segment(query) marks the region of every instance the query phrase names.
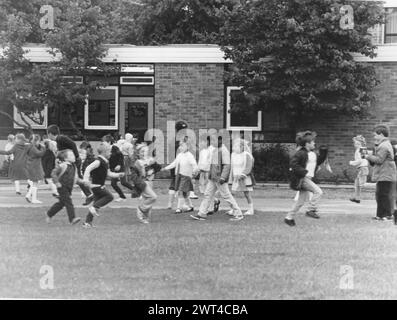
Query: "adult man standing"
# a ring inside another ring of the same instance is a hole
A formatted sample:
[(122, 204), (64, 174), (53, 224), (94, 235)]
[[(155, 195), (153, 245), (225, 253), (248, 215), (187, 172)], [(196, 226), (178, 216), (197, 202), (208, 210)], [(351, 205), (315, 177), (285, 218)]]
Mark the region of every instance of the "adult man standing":
[[(77, 149), (75, 142), (68, 137), (60, 134), (60, 128), (56, 125), (50, 125), (47, 129), (47, 134), (49, 139), (54, 141), (57, 143), (57, 147), (58, 151), (60, 151), (68, 149), (72, 150), (74, 154), (76, 159), (75, 163), (79, 174), (79, 178), (82, 179), (81, 172), (80, 167), (81, 169), (82, 162)], [(88, 187), (79, 180), (77, 183), (85, 195), (86, 199), (83, 205), (87, 205), (91, 203), (94, 197), (92, 192), (89, 187)]]
[(223, 199), (231, 205), (235, 216), (229, 220), (234, 221), (241, 221), (244, 217), (235, 199), (229, 190), (227, 182), (229, 178), (230, 170), (230, 153), (226, 147), (222, 142), (222, 137), (218, 137), (218, 142), (213, 135), (211, 138), (211, 143), (214, 147), (211, 153), (211, 160), (209, 178), (204, 195), (204, 198), (201, 204), (197, 215), (191, 215), (191, 218), (198, 220), (206, 220), (209, 209), (214, 200), (214, 195), (218, 189)]

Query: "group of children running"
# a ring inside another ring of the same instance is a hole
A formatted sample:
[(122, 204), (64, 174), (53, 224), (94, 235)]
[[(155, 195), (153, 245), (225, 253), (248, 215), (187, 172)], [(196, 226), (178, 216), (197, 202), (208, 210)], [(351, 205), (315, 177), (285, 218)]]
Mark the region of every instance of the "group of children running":
[[(191, 214), (191, 219), (204, 220), (219, 210), (220, 196), (231, 207), (227, 212), (233, 221), (240, 221), (246, 216), (255, 214), (252, 196), (255, 180), (253, 175), (254, 159), (247, 141), (240, 138), (233, 140), (231, 154), (223, 142), (221, 137), (209, 136), (201, 142), (198, 162), (196, 161), (187, 137), (178, 146), (175, 160), (163, 168), (155, 161), (155, 151), (151, 151), (146, 143), (136, 144), (136, 138), (131, 134), (126, 134), (124, 139), (115, 140), (111, 135), (104, 136), (96, 149), (96, 156), (90, 143), (84, 141), (78, 149), (76, 145), (69, 137), (60, 134), (59, 127), (51, 124), (47, 130), (47, 137), (42, 145), (40, 135), (33, 134), (27, 143), (24, 134), (10, 135), (4, 151), (0, 151), (0, 155), (6, 155), (9, 162), (9, 177), (14, 182), (16, 194), (21, 195), (21, 180), (28, 180), (28, 190), (25, 196), (26, 200), (33, 204), (40, 204), (38, 197), (38, 183), (44, 180), (49, 186), (53, 196), (59, 200), (47, 211), (47, 223), (65, 206), (71, 224), (77, 224), (82, 219), (76, 216), (71, 194), (76, 183), (86, 198), (84, 204), (88, 206), (88, 212), (83, 226), (91, 229), (94, 217), (99, 215), (99, 210), (114, 200), (120, 202), (125, 201), (126, 197), (119, 184), (131, 191), (131, 197), (140, 199), (136, 214), (140, 222), (145, 224), (150, 223), (152, 208), (158, 197), (153, 189), (153, 178), (158, 171), (170, 171), (172, 177), (169, 192), (168, 208), (171, 210), (177, 198), (176, 214), (195, 211), (191, 200), (194, 181), (198, 178), (200, 192), (204, 195), (197, 214)], [(365, 138), (360, 135), (352, 138), (355, 150), (354, 159), (348, 163), (355, 167), (357, 172), (354, 184), (354, 195), (349, 199), (353, 202), (360, 203), (361, 189), (367, 181), (370, 165), (374, 166), (372, 179), (376, 182), (377, 220), (391, 220), (394, 213), (397, 174), (395, 160), (397, 142), (392, 144), (388, 138), (388, 128), (379, 125), (374, 131), (375, 152), (367, 149)], [(298, 132), (296, 139), (297, 149), (290, 161), (290, 188), (297, 191), (294, 205), (283, 221), (290, 226), (296, 226), (295, 217), (304, 204), (308, 202), (307, 216), (319, 220), (318, 205), (323, 192), (313, 179), (322, 163), (332, 172), (328, 162), (328, 149), (324, 146), (320, 146), (318, 155), (315, 151), (316, 133), (311, 131)], [(242, 192), (248, 203), (248, 209), (243, 213), (231, 192)], [(113, 189), (119, 195), (116, 200), (106, 186), (106, 181), (109, 177)]]
[[(94, 216), (99, 216), (99, 210), (114, 200), (120, 202), (125, 201), (126, 197), (119, 184), (130, 190), (132, 198), (141, 198), (137, 210), (137, 216), (140, 222), (146, 224), (150, 222), (153, 205), (158, 197), (153, 190), (153, 178), (158, 171), (173, 170), (168, 207), (172, 209), (174, 200), (177, 197), (176, 215), (183, 212), (192, 212), (194, 208), (190, 198), (195, 198), (193, 183), (198, 177), (200, 191), (205, 195), (198, 214), (190, 216), (196, 220), (204, 220), (219, 209), (219, 193), (231, 207), (229, 213), (234, 221), (239, 221), (246, 215), (254, 214), (252, 198), (250, 194), (253, 190), (254, 180), (252, 173), (253, 167), (253, 158), (246, 140), (238, 139), (233, 143), (233, 154), (229, 153), (221, 138), (212, 139), (208, 137), (200, 152), (198, 164), (190, 149), (190, 145), (186, 140), (179, 144), (175, 160), (163, 168), (156, 162), (154, 154), (146, 143), (136, 144), (136, 140), (132, 134), (126, 134), (124, 139), (115, 140), (111, 135), (104, 136), (96, 149), (96, 155), (90, 143), (84, 142), (78, 147), (69, 137), (60, 134), (59, 126), (52, 125), (47, 128), (47, 135), (42, 144), (40, 135), (33, 134), (28, 142), (22, 132), (10, 137), (4, 151), (0, 151), (0, 154), (8, 157), (9, 164), (9, 178), (14, 182), (16, 194), (21, 195), (21, 181), (28, 181), (28, 190), (25, 196), (26, 200), (33, 204), (42, 204), (38, 197), (38, 185), (43, 180), (49, 185), (52, 195), (58, 200), (47, 212), (46, 220), (49, 224), (52, 218), (65, 207), (70, 223), (74, 225), (82, 220), (76, 216), (72, 198), (73, 186), (77, 184), (86, 198), (83, 205), (88, 206), (88, 212), (83, 227), (92, 228)], [(249, 209), (243, 214), (236, 201), (229, 190), (228, 183), (232, 184), (232, 191), (243, 192), (249, 204)], [(116, 200), (106, 186), (106, 181), (109, 177), (113, 189), (119, 195)]]

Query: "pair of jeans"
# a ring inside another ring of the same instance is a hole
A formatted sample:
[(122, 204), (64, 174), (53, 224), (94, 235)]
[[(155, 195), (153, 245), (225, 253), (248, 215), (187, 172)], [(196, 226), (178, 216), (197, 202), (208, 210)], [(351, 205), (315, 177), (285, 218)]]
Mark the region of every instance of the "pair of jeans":
[(71, 196), (72, 192), (72, 190), (66, 189), (68, 188), (62, 186), (62, 187), (57, 189), (59, 196), (59, 200), (51, 207), (47, 213), (48, 217), (52, 218), (54, 216), (61, 210), (62, 210), (64, 206), (66, 209), (69, 220), (69, 222), (72, 222), (75, 217), (75, 211)]
[(212, 180), (209, 180), (206, 187), (204, 194), (204, 198), (200, 206), (199, 210), (198, 215), (202, 216), (206, 216), (209, 211), (210, 206), (213, 204), (216, 192), (219, 191), (223, 199), (228, 203), (229, 203), (235, 215), (242, 215), (241, 209), (239, 207), (235, 199), (231, 193), (226, 182), (221, 184)]
[(391, 217), (394, 211), (395, 193), (396, 185), (395, 187), (396, 182), (388, 181), (378, 181), (376, 184), (376, 195), (377, 209), (376, 216), (380, 218)]
[[(313, 182), (310, 178), (304, 176), (302, 183), (301, 190), (299, 190), (299, 196), (291, 211), (288, 214), (286, 218), (293, 219), (296, 214), (305, 203), (305, 202), (309, 201), (308, 211), (317, 211), (319, 202), (323, 193), (320, 187)], [(314, 194), (310, 200), (310, 193)]]
[(125, 175), (124, 177), (118, 178), (112, 178), (111, 181), (111, 185), (113, 188), (118, 194), (122, 199), (126, 199), (126, 196), (118, 185), (119, 180), (120, 181), (122, 186), (123, 186), (131, 190), (133, 190), (133, 186), (127, 181), (127, 177)]

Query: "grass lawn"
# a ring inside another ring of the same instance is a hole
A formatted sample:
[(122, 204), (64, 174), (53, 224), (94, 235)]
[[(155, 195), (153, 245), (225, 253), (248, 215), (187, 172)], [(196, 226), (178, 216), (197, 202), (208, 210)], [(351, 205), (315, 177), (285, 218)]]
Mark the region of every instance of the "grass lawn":
[[(190, 220), (187, 214), (175, 215), (166, 210), (154, 211), (152, 225), (142, 225), (138, 223), (133, 210), (107, 209), (102, 211), (103, 215), (95, 220), (96, 228), (90, 230), (68, 225), (65, 212), (60, 213), (50, 225), (45, 224), (42, 209), (0, 209), (0, 298), (24, 298), (147, 299), (385, 299), (397, 299), (397, 275), (393, 268), (397, 265), (397, 228), (390, 222), (374, 222), (365, 215), (325, 215), (319, 220), (298, 216), (296, 229), (283, 225), (283, 213), (261, 212), (240, 222), (230, 222), (224, 214), (219, 214), (204, 222)], [(40, 267), (49, 264), (54, 270), (54, 290), (40, 290)], [(341, 269), (345, 264), (353, 269), (353, 290), (344, 290), (339, 287), (342, 280)]]

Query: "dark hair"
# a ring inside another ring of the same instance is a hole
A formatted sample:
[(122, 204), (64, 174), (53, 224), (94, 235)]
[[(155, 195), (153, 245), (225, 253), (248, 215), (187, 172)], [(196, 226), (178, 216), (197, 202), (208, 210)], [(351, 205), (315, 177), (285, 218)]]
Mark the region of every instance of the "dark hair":
[(47, 133), (49, 134), (56, 135), (56, 136), (60, 134), (60, 130), (58, 126), (56, 125), (50, 125), (47, 129)]
[(88, 141), (84, 141), (80, 144), (79, 148), (82, 149), (92, 148), (91, 147), (91, 146), (89, 142)]
[(308, 143), (312, 142), (315, 138), (316, 136), (315, 132), (309, 131), (306, 131), (302, 132), (298, 132), (296, 136), (296, 144), (299, 146), (303, 147)]
[(389, 130), (387, 126), (383, 125), (378, 125), (374, 128), (374, 132), (379, 135), (380, 134), (381, 134), (385, 137), (388, 137), (389, 135)]
[(113, 143), (114, 145), (115, 140), (113, 136), (109, 134), (108, 134), (102, 137), (102, 139), (103, 142), (106, 142), (112, 145)]

